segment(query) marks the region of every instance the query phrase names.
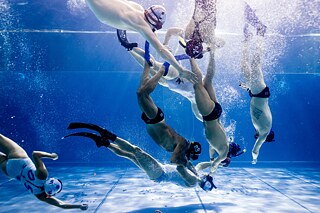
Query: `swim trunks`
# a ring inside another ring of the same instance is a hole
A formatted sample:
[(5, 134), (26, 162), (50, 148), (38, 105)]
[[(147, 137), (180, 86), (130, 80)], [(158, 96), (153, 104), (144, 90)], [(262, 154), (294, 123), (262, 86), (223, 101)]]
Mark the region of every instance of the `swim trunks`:
[(164, 114), (160, 108), (158, 106), (158, 111), (156, 117), (152, 119), (148, 118), (144, 112), (142, 113), (141, 118), (146, 124), (155, 124), (161, 122), (164, 118)]
[(210, 121), (218, 119), (221, 116), (222, 112), (222, 108), (220, 104), (219, 103), (215, 103), (215, 107), (209, 115), (203, 116), (203, 120), (206, 121)]
[(260, 93), (256, 94), (252, 94), (250, 89), (249, 91), (249, 95), (250, 97), (265, 98), (269, 98), (270, 96), (270, 94), (269, 87), (266, 86)]

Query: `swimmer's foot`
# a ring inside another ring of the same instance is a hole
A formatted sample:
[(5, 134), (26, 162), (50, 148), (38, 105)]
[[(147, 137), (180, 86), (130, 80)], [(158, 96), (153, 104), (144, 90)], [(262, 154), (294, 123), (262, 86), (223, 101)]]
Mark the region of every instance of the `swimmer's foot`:
[(251, 163), (254, 165), (257, 163), (257, 159), (253, 159)]
[(136, 43), (130, 43), (127, 38), (126, 31), (127, 30), (121, 30), (117, 29), (117, 34), (118, 40), (122, 46), (126, 48), (129, 52), (130, 51), (135, 47), (138, 47), (138, 44)]
[(266, 26), (261, 23), (260, 24), (257, 28), (256, 31), (257, 29), (257, 34), (258, 36), (262, 36), (263, 37), (266, 32), (267, 28)]
[(259, 154), (257, 154), (253, 152), (252, 153), (252, 157), (253, 159), (251, 163), (254, 164), (258, 163), (257, 162), (257, 159)]

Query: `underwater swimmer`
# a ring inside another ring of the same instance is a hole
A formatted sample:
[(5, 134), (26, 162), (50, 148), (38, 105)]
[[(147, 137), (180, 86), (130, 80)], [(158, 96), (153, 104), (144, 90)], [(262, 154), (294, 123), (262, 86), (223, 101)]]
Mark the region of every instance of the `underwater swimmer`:
[[(186, 98), (190, 101), (192, 110), (197, 119), (202, 121), (202, 117), (199, 112), (196, 105), (193, 87), (193, 84), (190, 82), (181, 82), (178, 71), (174, 67), (170, 65), (166, 67), (164, 76), (159, 79), (159, 84), (170, 89), (170, 90), (175, 92), (181, 95)], [(117, 30), (118, 39), (122, 46), (124, 46), (139, 64), (143, 67), (145, 62), (145, 56), (149, 51), (149, 47), (145, 44), (145, 50), (138, 47), (137, 43), (130, 43), (127, 38), (126, 31), (122, 30)], [(161, 68), (165, 64), (158, 61), (149, 53), (149, 60), (152, 65), (150, 68), (150, 76), (154, 76)], [(174, 57), (176, 57), (180, 60), (188, 59), (190, 57), (184, 57), (187, 55), (179, 55)]]
[[(173, 153), (171, 157), (170, 162), (181, 166), (187, 166), (192, 172), (194, 169), (188, 158), (188, 151), (190, 148), (191, 143), (180, 135), (165, 122), (164, 114), (160, 108), (156, 106), (153, 100), (150, 95), (155, 89), (157, 85), (159, 80), (163, 75), (165, 70), (164, 66), (153, 76), (151, 78), (149, 74), (150, 70), (150, 65), (146, 61), (143, 73), (141, 77), (139, 88), (137, 89), (137, 93), (138, 103), (143, 115), (141, 117), (146, 124), (147, 131), (151, 138), (160, 146), (167, 151)], [(196, 143), (199, 148), (199, 151), (201, 151), (201, 145), (197, 141), (192, 143)]]
[[(72, 136), (80, 136), (90, 138), (95, 141), (97, 147), (101, 147), (103, 146), (107, 148), (115, 154), (120, 157), (128, 159), (131, 161), (147, 174), (150, 179), (158, 183), (162, 182), (166, 182), (173, 183), (180, 186), (187, 187), (196, 187), (198, 184), (204, 191), (210, 191), (216, 187), (213, 182), (213, 178), (209, 175), (205, 175), (201, 177), (197, 174), (190, 171), (183, 166), (178, 166), (166, 164), (162, 164), (150, 155), (144, 151), (142, 149), (119, 137), (113, 133), (99, 126), (93, 124), (83, 123), (69, 123), (68, 130), (79, 129), (79, 128), (92, 130), (98, 132), (99, 134), (94, 133), (90, 132), (79, 132), (70, 134), (64, 137), (65, 138)], [(199, 152), (199, 148), (197, 144), (193, 144), (189, 149), (188, 153), (191, 158), (200, 154)]]
[[(256, 141), (252, 150), (252, 164), (256, 164), (259, 154), (259, 152), (264, 142), (269, 142), (274, 141), (274, 137), (275, 135), (272, 129), (272, 116), (270, 108), (268, 102), (270, 94), (269, 87), (267, 87), (264, 78), (261, 65), (261, 57), (263, 38), (266, 28), (258, 19), (251, 8), (246, 3), (245, 14), (245, 18), (244, 35), (245, 39), (243, 42), (243, 55), (241, 64), (241, 68), (245, 78), (246, 82), (244, 83), (240, 82), (240, 86), (248, 91), (251, 98), (250, 103), (250, 113), (252, 122), (254, 127), (256, 131), (255, 136)], [(257, 31), (256, 46), (256, 50), (253, 54), (253, 59), (250, 65), (249, 43), (253, 40), (252, 35), (249, 30), (249, 24), (253, 25)], [(264, 32), (260, 32), (262, 28)]]
[[(222, 108), (217, 99), (215, 91), (213, 85), (213, 79), (215, 72), (215, 68), (214, 51), (210, 51), (210, 57), (214, 60), (210, 60), (207, 70), (204, 80), (194, 84), (195, 97), (198, 108), (203, 118), (203, 123), (204, 125), (206, 138), (210, 146), (216, 153), (217, 151), (218, 156), (212, 163), (210, 171), (210, 174), (214, 174), (222, 161), (227, 158), (227, 156), (229, 149), (229, 145), (224, 128), (221, 123), (219, 119), (222, 113)], [(197, 63), (194, 58), (190, 58), (190, 62), (192, 70), (198, 77), (198, 79), (202, 79), (202, 73)]]
[(50, 153), (39, 151), (33, 151), (32, 156), (32, 161), (28, 156), (24, 149), (16, 143), (10, 139), (0, 134), (0, 150), (3, 152), (0, 152), (0, 162), (1, 168), (5, 175), (11, 178), (15, 178), (23, 184), (27, 190), (35, 196), (40, 200), (49, 204), (65, 209), (75, 209), (88, 210), (88, 204), (69, 204), (57, 199), (54, 195), (58, 193), (62, 190), (62, 182), (58, 179), (52, 178), (48, 178), (48, 172), (41, 158), (49, 158), (53, 160), (59, 159), (57, 153)]
[(104, 23), (118, 29), (135, 31), (142, 35), (156, 50), (161, 56), (164, 60), (168, 61), (171, 65), (177, 69), (181, 78), (184, 78), (192, 82), (197, 81), (195, 75), (181, 66), (177, 61), (172, 54), (159, 40), (157, 36), (154, 32), (157, 30), (161, 29), (166, 19), (166, 9), (159, 5), (154, 5), (146, 9), (136, 2), (124, 0), (86, 0), (87, 4), (99, 20)]

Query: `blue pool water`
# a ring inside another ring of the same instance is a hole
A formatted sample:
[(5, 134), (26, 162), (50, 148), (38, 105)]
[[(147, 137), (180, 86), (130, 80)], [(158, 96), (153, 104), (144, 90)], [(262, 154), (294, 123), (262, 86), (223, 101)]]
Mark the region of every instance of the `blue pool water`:
[[(169, 192), (170, 196), (166, 196), (165, 191), (149, 182), (139, 185), (135, 178), (148, 179), (143, 173), (135, 169), (133, 164), (103, 148), (97, 149), (93, 142), (82, 138), (60, 139), (68, 133), (66, 128), (70, 122), (77, 121), (95, 123), (106, 128), (143, 149), (162, 162), (168, 162), (170, 155), (157, 146), (148, 135), (145, 129), (145, 125), (140, 118), (141, 113), (137, 103), (136, 94), (142, 69), (127, 52), (118, 43), (114, 29), (99, 22), (82, 0), (55, 1), (23, 0), (0, 0), (0, 133), (13, 139), (29, 153), (35, 150), (40, 150), (59, 153), (59, 159), (56, 165), (45, 159), (52, 169), (62, 173), (68, 169), (75, 170), (75, 174), (68, 173), (60, 175), (71, 183), (68, 189), (77, 193), (88, 193), (77, 198), (65, 195), (64, 200), (87, 202), (93, 203), (89, 211), (114, 212), (116, 208), (98, 207), (109, 204), (116, 205), (117, 200), (109, 200), (114, 195), (108, 190), (115, 186), (117, 192), (114, 196), (120, 199), (131, 199), (126, 187), (117, 189), (116, 180), (121, 179), (120, 183), (126, 184), (122, 176), (129, 177), (139, 193), (132, 196), (143, 198), (158, 190), (162, 200), (153, 207), (150, 201), (141, 202), (134, 208), (136, 201), (128, 205), (127, 210), (121, 208), (120, 212), (151, 212), (162, 208), (162, 212), (226, 212), (231, 209), (246, 212), (240, 201), (234, 203), (228, 199), (233, 196), (250, 200), (256, 191), (260, 196), (252, 202), (262, 202), (262, 198), (273, 191), (281, 192), (285, 209), (278, 208), (273, 212), (315, 212), (320, 208), (320, 204), (311, 199), (319, 195), (319, 164), (320, 100), (318, 92), (320, 91), (320, 28), (319, 1), (289, 1), (248, 1), (268, 27), (265, 43), (266, 49), (263, 60), (263, 68), (266, 82), (272, 92), (269, 102), (273, 117), (273, 128), (276, 133), (276, 142), (262, 146), (257, 167), (250, 165), (254, 130), (250, 119), (248, 94), (238, 86), (239, 80), (243, 79), (240, 69), (242, 30), (243, 23), (240, 18), (242, 2), (218, 1), (217, 36), (227, 41), (224, 47), (216, 51), (217, 68), (215, 82), (218, 98), (224, 110), (222, 121), (228, 135), (248, 150), (245, 154), (233, 159), (230, 170), (222, 169), (216, 178), (221, 187), (225, 179), (231, 183), (213, 194), (218, 200), (206, 200), (210, 195), (201, 195), (193, 190), (192, 198), (185, 196), (187, 189), (178, 189), (179, 193)], [(189, 101), (164, 87), (158, 86), (152, 96), (156, 103), (165, 113), (167, 123), (187, 139), (200, 141), (203, 146), (203, 153), (197, 162), (208, 160), (208, 147), (204, 136), (203, 125), (193, 116)], [(293, 192), (275, 185), (261, 182), (255, 188), (245, 180), (240, 187), (235, 181), (254, 173), (259, 180), (271, 176), (265, 169), (274, 169), (282, 175), (272, 177), (273, 182), (290, 181), (282, 176), (295, 173), (294, 183), (304, 182), (310, 184), (305, 188), (310, 193), (311, 202), (305, 203), (299, 199), (299, 187)], [(33, 204), (42, 208), (45, 204), (34, 200), (31, 196), (21, 191), (14, 191), (15, 183), (1, 174), (0, 191), (0, 212), (26, 211), (23, 207), (14, 205), (14, 198), (23, 203), (24, 197)], [(156, 3), (165, 4), (169, 15), (164, 29), (180, 24), (184, 27), (191, 14), (183, 11), (192, 11), (194, 0), (183, 0), (175, 2), (163, 0)], [(108, 188), (103, 192), (93, 187), (89, 180), (96, 167), (101, 172), (102, 176), (111, 179), (102, 184)], [(185, 204), (172, 205), (169, 197), (180, 197), (186, 200), (198, 198)], [(137, 41), (141, 47), (144, 41), (141, 36), (128, 31), (129, 40)], [(302, 208), (285, 210), (291, 201)], [(155, 2), (139, 0), (145, 7)], [(205, 57), (199, 64), (203, 67), (208, 63)], [(239, 192), (247, 187), (251, 187), (248, 193)], [(164, 30), (158, 34), (161, 41), (164, 37)], [(239, 170), (244, 171), (243, 176), (237, 175)], [(174, 50), (179, 48), (176, 44), (172, 44)], [(77, 183), (72, 183), (72, 178), (78, 179)], [(51, 206), (47, 211), (56, 211)], [(301, 166), (301, 162), (306, 163), (307, 167)], [(138, 190), (147, 190), (146, 194)], [(249, 206), (253, 212), (255, 206)], [(83, 184), (84, 188), (76, 189)]]

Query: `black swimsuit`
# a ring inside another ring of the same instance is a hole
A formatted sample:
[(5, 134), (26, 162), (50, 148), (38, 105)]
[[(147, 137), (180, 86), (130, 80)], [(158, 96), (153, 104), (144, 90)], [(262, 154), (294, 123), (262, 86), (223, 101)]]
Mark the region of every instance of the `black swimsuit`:
[(260, 93), (256, 94), (252, 94), (251, 90), (249, 90), (249, 95), (250, 97), (265, 98), (269, 98), (270, 96), (270, 92), (269, 87), (266, 86)]
[(219, 103), (215, 103), (215, 107), (209, 115), (203, 116), (202, 116), (204, 121), (210, 121), (218, 119), (221, 116), (222, 112), (222, 108), (220, 104)]
[(158, 111), (156, 117), (152, 119), (148, 118), (144, 112), (142, 113), (141, 118), (146, 124), (155, 124), (161, 122), (164, 118), (164, 114), (160, 108), (158, 106)]

